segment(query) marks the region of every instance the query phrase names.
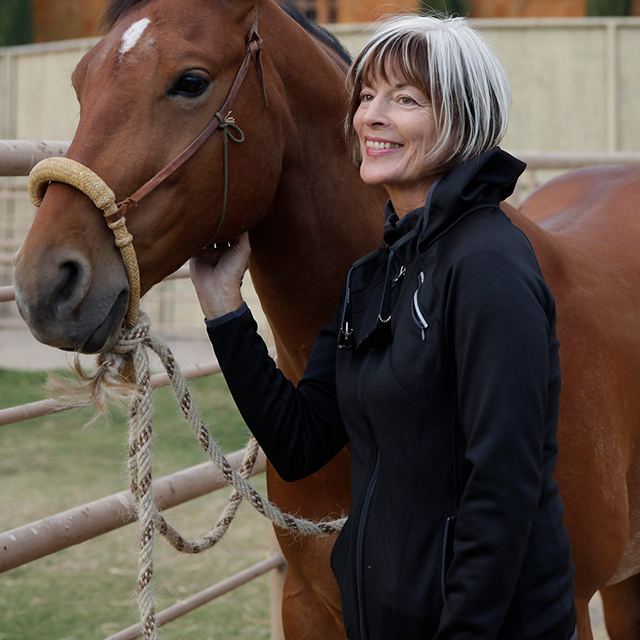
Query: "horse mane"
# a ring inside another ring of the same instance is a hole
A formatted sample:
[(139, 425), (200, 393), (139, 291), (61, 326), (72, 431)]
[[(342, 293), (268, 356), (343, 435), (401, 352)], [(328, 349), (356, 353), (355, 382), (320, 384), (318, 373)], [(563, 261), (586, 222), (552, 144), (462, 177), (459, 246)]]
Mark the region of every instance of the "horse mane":
[[(326, 29), (313, 22), (308, 18), (289, 0), (277, 0), (277, 4), (284, 10), (287, 15), (314, 37), (337, 53), (348, 65), (352, 60), (350, 55), (346, 49), (335, 36)], [(137, 5), (150, 0), (110, 0), (104, 14), (102, 22), (103, 27), (109, 29), (113, 27), (115, 23), (124, 12)]]

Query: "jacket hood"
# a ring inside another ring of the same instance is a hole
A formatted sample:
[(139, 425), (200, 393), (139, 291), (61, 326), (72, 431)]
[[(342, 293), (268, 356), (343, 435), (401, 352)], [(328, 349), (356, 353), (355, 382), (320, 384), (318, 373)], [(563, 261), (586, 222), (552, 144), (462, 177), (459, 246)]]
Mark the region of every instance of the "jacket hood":
[(460, 220), (472, 211), (489, 206), (497, 206), (513, 193), (517, 181), (527, 165), (496, 146), (475, 158), (458, 166), (438, 179), (430, 189), (424, 206), (409, 213), (399, 220), (389, 201), (386, 212), (385, 241), (391, 246), (411, 229), (420, 225), (418, 245), (422, 249), (431, 244)]

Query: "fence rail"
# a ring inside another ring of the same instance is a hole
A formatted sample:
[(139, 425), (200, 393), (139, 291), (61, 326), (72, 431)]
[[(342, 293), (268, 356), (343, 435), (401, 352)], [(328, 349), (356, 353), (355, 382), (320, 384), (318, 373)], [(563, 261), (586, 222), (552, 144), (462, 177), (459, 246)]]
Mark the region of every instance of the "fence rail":
[(0, 176), (8, 177), (13, 176), (23, 176), (28, 175), (32, 168), (40, 161), (48, 157), (65, 156), (70, 143), (62, 141), (34, 141), (12, 140), (1, 140), (0, 145)]
[[(286, 561), (282, 553), (276, 552), (268, 559), (254, 565), (192, 596), (156, 613), (156, 620), (159, 628), (166, 624), (225, 594), (270, 571), (281, 572), (286, 568)], [(106, 640), (134, 640), (141, 635), (141, 625), (137, 623), (105, 639)], [(272, 631), (271, 639), (276, 637)]]
[[(511, 153), (525, 162), (530, 170), (553, 169), (571, 169), (595, 165), (610, 165), (614, 164), (629, 165), (640, 164), (640, 152), (583, 152), (579, 153), (555, 152), (513, 151)], [(69, 147), (70, 142), (48, 141), (37, 141), (5, 140), (0, 142), (0, 176), (26, 176), (34, 165), (45, 158), (65, 155)]]
[[(0, 534), (0, 574), (122, 527), (136, 520), (135, 503), (130, 491), (122, 491)], [(154, 500), (160, 510), (165, 510), (228, 486), (221, 472), (208, 461), (153, 481)], [(234, 469), (239, 470), (245, 450), (239, 450), (227, 456)], [(264, 472), (266, 467), (266, 459), (261, 451), (252, 475)]]

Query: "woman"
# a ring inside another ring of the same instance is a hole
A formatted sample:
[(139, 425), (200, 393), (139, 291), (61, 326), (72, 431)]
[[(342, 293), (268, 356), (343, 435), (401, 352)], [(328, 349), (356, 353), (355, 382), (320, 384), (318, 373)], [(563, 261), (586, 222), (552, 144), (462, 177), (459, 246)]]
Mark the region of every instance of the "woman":
[(250, 256), (246, 234), (223, 253), (207, 250), (192, 260), (192, 275), (218, 358), (241, 413), (281, 477), (293, 481), (315, 472), (350, 442), (352, 466), (352, 508), (332, 553), (332, 568), (341, 589), (345, 629), (350, 639), (569, 640), (576, 624), (569, 539), (563, 524), (563, 506), (552, 474), (556, 460), (560, 377), (554, 303), (527, 238), (500, 211), (499, 202), (510, 195), (524, 164), (495, 147), (505, 133), (510, 96), (505, 73), (480, 36), (461, 19), (408, 16), (386, 22), (356, 59), (349, 74), (351, 101), (346, 133), (354, 143), (364, 182), (384, 185), (389, 196), (383, 246), (352, 266), (334, 323), (320, 331), (304, 377), (295, 389), (273, 365), (238, 290)]

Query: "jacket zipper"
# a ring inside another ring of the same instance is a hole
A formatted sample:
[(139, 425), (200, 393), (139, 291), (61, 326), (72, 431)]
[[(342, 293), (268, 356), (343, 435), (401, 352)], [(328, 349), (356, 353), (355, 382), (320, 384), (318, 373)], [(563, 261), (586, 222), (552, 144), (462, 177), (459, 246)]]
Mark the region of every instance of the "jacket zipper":
[(375, 467), (368, 483), (364, 499), (358, 524), (356, 543), (356, 581), (360, 632), (361, 640), (367, 640), (368, 636), (368, 632), (365, 621), (363, 584), (364, 580), (364, 558), (363, 547), (364, 533), (370, 504), (374, 489), (377, 482), (379, 465), (379, 454), (377, 454)]
[(365, 414), (362, 399), (362, 384), (365, 371), (373, 354), (373, 350), (369, 350), (360, 372), (358, 382), (358, 399), (360, 408), (369, 428), (376, 452), (376, 463), (367, 484), (361, 509), (356, 533), (355, 572), (356, 593), (358, 606), (358, 620), (360, 631), (360, 640), (368, 640), (368, 633), (365, 620), (363, 583), (364, 555), (364, 535), (368, 513), (374, 489), (378, 478), (379, 460), (379, 454), (371, 426)]

